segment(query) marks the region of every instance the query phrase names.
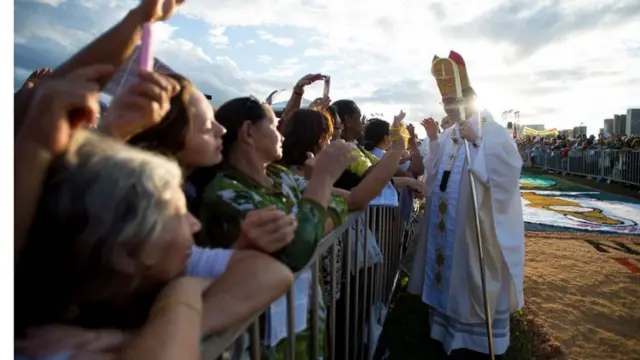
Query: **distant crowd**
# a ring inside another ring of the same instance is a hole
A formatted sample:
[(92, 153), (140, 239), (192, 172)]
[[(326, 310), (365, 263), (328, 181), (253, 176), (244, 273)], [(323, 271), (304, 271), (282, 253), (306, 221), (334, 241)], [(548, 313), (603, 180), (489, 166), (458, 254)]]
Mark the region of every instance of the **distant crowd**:
[(630, 135), (613, 135), (605, 136), (603, 133), (596, 136), (592, 135), (588, 137), (585, 135), (580, 135), (573, 137), (565, 135), (559, 135), (552, 137), (544, 137), (527, 135), (517, 140), (518, 148), (526, 150), (534, 150), (545, 149), (567, 153), (571, 150), (598, 150), (602, 149), (640, 151), (640, 136)]
[(640, 185), (640, 167), (637, 166), (640, 161), (640, 136), (616, 135), (607, 136), (600, 134), (596, 136), (588, 136), (582, 135), (574, 137), (570, 137), (563, 135), (558, 135), (554, 137), (543, 137), (527, 136), (517, 140), (518, 147), (523, 155), (526, 151), (528, 163), (532, 166), (537, 165), (548, 166), (552, 169), (565, 171), (586, 176), (593, 176), (599, 179), (603, 178), (628, 184)]

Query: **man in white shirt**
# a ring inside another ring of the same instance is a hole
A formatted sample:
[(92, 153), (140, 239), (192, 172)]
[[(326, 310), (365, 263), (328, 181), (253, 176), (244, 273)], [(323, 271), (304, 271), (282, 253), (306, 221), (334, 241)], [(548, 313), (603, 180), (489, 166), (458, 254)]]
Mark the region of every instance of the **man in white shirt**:
[[(455, 73), (450, 59), (457, 65), (463, 97), (458, 99), (454, 77), (436, 76), (448, 117), (453, 120), (453, 125), (438, 135), (438, 124), (432, 119), (425, 120), (424, 124), (429, 139), (427, 155), (424, 162), (427, 188), (427, 199), (424, 218), (408, 290), (422, 297), (423, 301), (430, 306), (430, 336), (441, 343), (447, 354), (471, 353), (473, 358), (490, 358), (485, 321), (485, 311), (478, 253), (475, 214), (470, 183), (470, 173), (474, 174), (483, 245), (488, 301), (492, 323), (494, 351), (496, 355), (503, 355), (509, 344), (509, 316), (523, 306), (524, 228), (519, 183), (522, 159), (508, 131), (492, 119), (490, 112), (476, 109), (474, 91), (469, 82), (464, 61), (459, 54), (451, 52), (448, 59), (433, 58), (432, 70), (435, 75), (440, 69), (449, 74)], [(465, 150), (465, 140), (471, 143), (469, 160)], [(460, 104), (464, 106), (465, 116), (461, 116)]]

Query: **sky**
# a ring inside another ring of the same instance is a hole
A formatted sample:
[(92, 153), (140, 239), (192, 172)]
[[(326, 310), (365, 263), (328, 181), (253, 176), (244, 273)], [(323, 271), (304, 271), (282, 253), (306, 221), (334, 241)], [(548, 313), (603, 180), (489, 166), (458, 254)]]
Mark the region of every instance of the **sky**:
[[(433, 55), (445, 56), (453, 49), (464, 57), (472, 86), (477, 92), (479, 105), (488, 109), (498, 121), (503, 111), (511, 109), (520, 111), (520, 124), (543, 124), (548, 128), (562, 129), (585, 124), (589, 133), (597, 133), (605, 118), (640, 105), (640, 0), (559, 0), (555, 1), (501, 0), (400, 0), (396, 1), (370, 0), (189, 0), (170, 21), (154, 25), (156, 57), (193, 81), (201, 91), (212, 95), (215, 106), (233, 97), (251, 95), (264, 99), (272, 90), (290, 88), (306, 73), (323, 73), (331, 76), (331, 99), (354, 99), (365, 114), (382, 113), (388, 121), (401, 109), (407, 112), (407, 121), (418, 122), (427, 117), (443, 117), (437, 85), (429, 72)], [(31, 71), (41, 67), (55, 67), (84, 45), (121, 19), (137, 2), (126, 0), (15, 0), (14, 88), (20, 86)], [(312, 99), (322, 95), (322, 82), (307, 89), (305, 97)], [(290, 93), (284, 92), (274, 102), (285, 101)]]

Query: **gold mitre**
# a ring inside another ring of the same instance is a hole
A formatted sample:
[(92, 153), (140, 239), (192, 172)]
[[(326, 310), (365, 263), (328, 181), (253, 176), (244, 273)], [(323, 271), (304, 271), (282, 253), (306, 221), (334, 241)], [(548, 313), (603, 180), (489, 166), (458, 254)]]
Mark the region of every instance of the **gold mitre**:
[(466, 65), (461, 55), (453, 51), (450, 51), (448, 58), (441, 58), (435, 55), (432, 61), (432, 66), (431, 71), (436, 81), (442, 96), (452, 95), (456, 94), (454, 66), (457, 66), (461, 85), (461, 91), (471, 87), (469, 79), (467, 74)]

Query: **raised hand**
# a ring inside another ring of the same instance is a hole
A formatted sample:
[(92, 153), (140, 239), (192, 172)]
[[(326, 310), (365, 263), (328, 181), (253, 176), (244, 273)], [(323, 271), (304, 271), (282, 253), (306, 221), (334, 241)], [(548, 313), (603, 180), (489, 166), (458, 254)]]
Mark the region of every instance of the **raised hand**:
[(52, 73), (52, 69), (48, 68), (40, 68), (31, 73), (29, 76), (25, 81), (22, 86), (22, 88), (30, 88), (34, 87), (37, 81), (44, 77), (45, 77), (51, 73)]
[(241, 249), (255, 249), (267, 253), (273, 253), (281, 249), (290, 244), (295, 234), (297, 223), (295, 215), (286, 213), (275, 208), (275, 206), (271, 206), (266, 208), (250, 211), (241, 224), (241, 231), (235, 247)]
[(154, 72), (150, 72), (143, 70), (138, 70), (138, 80), (127, 87), (116, 96), (110, 106), (100, 125), (101, 131), (114, 137), (125, 140), (139, 132), (160, 122), (170, 109), (170, 99), (179, 92), (180, 86), (177, 81), (167, 76)]
[(35, 90), (33, 101), (23, 128), (18, 136), (21, 140), (31, 142), (50, 154), (55, 156), (64, 152), (68, 148), (73, 131), (78, 127), (94, 124), (100, 111), (99, 99), (100, 91), (99, 80), (113, 75), (114, 67), (110, 65), (93, 65), (76, 71), (63, 78), (53, 79), (41, 83)]
[(462, 138), (474, 143), (478, 140), (478, 136), (475, 131), (473, 125), (467, 120), (465, 120), (460, 122), (460, 126), (459, 131), (460, 129), (460, 135)]
[(415, 132), (415, 128), (413, 124), (408, 124), (406, 128), (407, 128), (409, 135), (408, 146), (411, 151), (414, 152), (418, 151), (418, 140), (417, 135)]
[(411, 137), (416, 137), (415, 128), (413, 124), (408, 124), (406, 127)]
[(322, 74), (316, 73), (318, 74), (308, 74), (299, 79), (294, 88), (294, 91), (298, 91), (303, 92), (305, 87), (315, 82), (320, 80), (324, 80), (324, 76)]
[(142, 17), (142, 21), (151, 23), (159, 21), (164, 21), (168, 19), (175, 13), (179, 6), (187, 0), (143, 0), (140, 4), (137, 9), (139, 10)]
[(407, 142), (405, 138), (409, 136), (404, 126), (403, 121), (406, 117), (406, 113), (401, 110), (398, 115), (394, 116), (393, 122), (391, 126), (390, 137), (392, 141), (392, 149), (401, 151), (405, 151), (407, 147)]
[(395, 127), (401, 126), (404, 119), (405, 119), (406, 115), (406, 113), (402, 110), (400, 110), (399, 114), (398, 114), (394, 116), (393, 125)]
[(418, 198), (422, 198), (425, 196), (426, 192), (426, 184), (422, 181), (417, 179), (411, 178), (409, 181), (407, 185), (413, 192), (416, 196)]
[(325, 176), (328, 181), (332, 184), (337, 180), (342, 173), (351, 163), (357, 159), (357, 150), (353, 144), (348, 143), (343, 140), (337, 140), (324, 147), (313, 159), (313, 172), (314, 176)]
[(425, 129), (427, 133), (428, 138), (431, 140), (437, 140), (438, 136), (438, 125), (436, 121), (432, 118), (428, 118), (423, 120), (421, 124), (422, 124)]

